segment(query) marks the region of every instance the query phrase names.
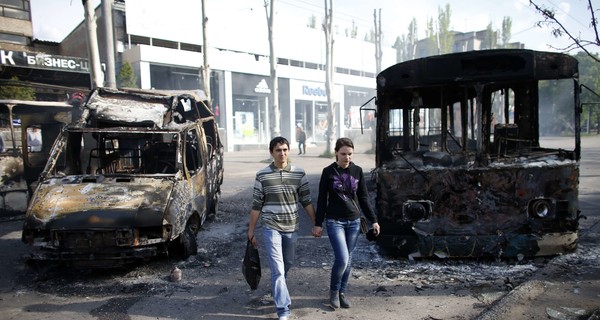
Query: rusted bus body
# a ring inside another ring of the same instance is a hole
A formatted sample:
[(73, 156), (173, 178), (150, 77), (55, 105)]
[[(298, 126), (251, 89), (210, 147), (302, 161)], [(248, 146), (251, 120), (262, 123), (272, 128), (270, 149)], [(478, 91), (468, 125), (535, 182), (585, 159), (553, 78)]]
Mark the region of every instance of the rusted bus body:
[(56, 261), (79, 266), (112, 267), (139, 260), (145, 260), (167, 252), (183, 258), (197, 253), (197, 234), (208, 216), (216, 213), (223, 175), (223, 149), (212, 112), (200, 95), (194, 93), (101, 89), (93, 90), (83, 108), (81, 118), (67, 127), (57, 139), (26, 214), (23, 230), (23, 242), (39, 247), (33, 259)]
[[(0, 217), (12, 217), (21, 215), (25, 213), (31, 193), (32, 185), (36, 183), (38, 178), (44, 167), (54, 140), (60, 132), (62, 127), (71, 121), (73, 107), (69, 104), (61, 102), (49, 102), (14, 100), (0, 100)], [(27, 133), (32, 131), (34, 126), (41, 132), (43, 138), (41, 147), (32, 149), (28, 144)]]
[[(578, 196), (580, 148), (578, 66), (574, 58), (563, 54), (520, 50), (490, 50), (437, 56), (400, 63), (381, 72), (377, 79), (377, 93), (376, 202), (382, 233), (377, 243), (399, 255), (417, 257), (510, 257), (554, 255), (576, 249), (580, 214)], [(559, 118), (567, 112), (566, 123), (556, 121), (561, 134), (569, 130), (570, 138), (557, 139), (559, 146), (547, 142), (540, 134), (552, 121), (545, 116)], [(540, 94), (540, 82), (554, 91), (566, 88), (568, 93), (557, 93), (549, 103)]]

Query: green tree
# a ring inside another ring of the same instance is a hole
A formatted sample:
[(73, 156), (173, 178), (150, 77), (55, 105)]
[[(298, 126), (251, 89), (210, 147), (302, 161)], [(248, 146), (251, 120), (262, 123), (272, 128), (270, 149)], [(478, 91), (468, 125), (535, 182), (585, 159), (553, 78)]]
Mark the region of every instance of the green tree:
[(579, 51), (575, 56), (579, 62), (580, 79), (580, 83), (586, 87), (581, 92), (581, 100), (583, 111), (581, 114), (582, 126), (582, 130), (589, 133), (590, 128), (596, 127), (598, 133), (600, 133), (600, 63), (597, 62), (598, 58), (598, 53), (593, 58), (583, 51)]
[(425, 47), (423, 51), (423, 56), (430, 56), (439, 54), (438, 50), (436, 29), (434, 27), (434, 22), (433, 18), (430, 18), (427, 23), (426, 36)]
[(589, 13), (589, 17), (580, 17), (583, 19), (589, 19), (589, 28), (593, 30), (593, 38), (583, 39), (577, 34), (579, 34), (578, 30), (570, 29), (572, 30), (567, 29), (563, 23), (555, 13), (555, 9), (550, 9), (542, 5), (538, 5), (535, 0), (529, 0), (530, 6), (531, 4), (540, 15), (545, 19), (536, 23), (538, 27), (546, 26), (552, 28), (552, 35), (558, 38), (559, 37), (566, 36), (573, 42), (565, 48), (558, 48), (550, 46), (555, 49), (561, 49), (561, 51), (571, 51), (577, 48), (583, 50), (586, 54), (597, 62), (600, 62), (600, 59), (598, 55), (593, 53), (589, 50), (589, 47), (597, 49), (600, 45), (600, 33), (598, 29), (598, 20), (596, 16), (596, 10), (593, 6), (592, 0), (587, 0), (587, 10)]
[(134, 72), (133, 68), (129, 62), (124, 62), (122, 65), (117, 79), (119, 88), (120, 87), (133, 88), (138, 88), (137, 82), (137, 78)]
[(503, 18), (502, 25), (502, 32), (501, 36), (502, 40), (502, 46), (506, 49), (509, 45), (511, 37), (512, 20), (510, 17), (506, 16)]
[(402, 62), (406, 60), (404, 60), (406, 44), (405, 45), (406, 40), (404, 35), (396, 37), (396, 39), (392, 47), (396, 50), (396, 63)]
[(345, 31), (345, 36), (353, 39), (356, 39), (358, 34), (358, 28), (354, 20), (352, 22), (352, 26), (350, 29), (346, 28)]
[(316, 17), (314, 14), (310, 16), (307, 25), (307, 27), (315, 29), (317, 29), (316, 18)]
[(450, 5), (446, 3), (445, 10), (438, 7), (438, 31), (439, 45), (438, 49), (440, 54), (450, 53), (453, 51), (454, 39), (452, 32), (450, 31), (451, 13)]
[(497, 33), (493, 30), (491, 21), (487, 27), (484, 34), (484, 38), (481, 45), (481, 49), (492, 49), (497, 48)]
[(418, 40), (417, 27), (417, 23), (416, 18), (413, 17), (413, 18), (410, 23), (408, 29), (408, 34), (406, 40), (406, 49), (405, 60), (411, 60), (415, 58), (416, 58), (416, 47)]
[[(34, 89), (26, 86), (18, 85), (4, 85), (0, 87), (0, 98), (5, 99), (25, 100), (30, 101), (35, 101), (36, 98)], [(15, 76), (11, 77), (11, 82), (18, 83), (20, 80)]]

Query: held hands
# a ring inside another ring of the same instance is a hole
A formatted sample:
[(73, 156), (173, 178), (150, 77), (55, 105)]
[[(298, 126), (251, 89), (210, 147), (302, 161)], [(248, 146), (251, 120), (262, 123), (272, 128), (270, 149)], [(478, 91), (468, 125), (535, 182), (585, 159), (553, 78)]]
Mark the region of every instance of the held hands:
[(376, 222), (377, 223), (373, 223), (372, 226), (374, 235), (377, 236), (380, 234), (380, 227), (378, 223)]
[(318, 226), (313, 226), (312, 229), (312, 236), (315, 237), (321, 237), (323, 232), (323, 228)]

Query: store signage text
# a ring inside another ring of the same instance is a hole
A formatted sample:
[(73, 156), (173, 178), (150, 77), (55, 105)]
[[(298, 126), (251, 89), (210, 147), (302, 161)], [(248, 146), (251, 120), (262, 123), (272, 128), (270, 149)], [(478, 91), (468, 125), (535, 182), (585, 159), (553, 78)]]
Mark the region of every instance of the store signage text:
[(0, 50), (0, 61), (1, 65), (25, 67), (56, 70), (66, 71), (89, 72), (89, 64), (87, 59), (74, 57), (55, 56), (48, 54), (27, 52), (15, 51)]
[(310, 87), (306, 85), (303, 85), (302, 88), (302, 94), (306, 96), (314, 96), (325, 97), (326, 95), (326, 90), (321, 87)]

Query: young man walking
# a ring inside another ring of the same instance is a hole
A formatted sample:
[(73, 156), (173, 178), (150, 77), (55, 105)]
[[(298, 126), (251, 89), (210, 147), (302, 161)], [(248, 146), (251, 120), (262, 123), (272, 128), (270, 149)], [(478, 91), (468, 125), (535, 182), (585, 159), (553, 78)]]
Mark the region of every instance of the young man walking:
[[(289, 164), (288, 155), (290, 150), (288, 140), (282, 137), (277, 137), (270, 140), (269, 149), (273, 161), (270, 165), (257, 172), (253, 192), (253, 199), (249, 222), (248, 237), (256, 248), (257, 244), (254, 232), (259, 217), (263, 225), (263, 236), (270, 267), (272, 294), (279, 319), (288, 320), (291, 314), (291, 299), (286, 282), (287, 275), (294, 262), (297, 237), (297, 231), (299, 229), (298, 202), (306, 211), (314, 227), (315, 221), (315, 213), (311, 200), (309, 182), (303, 169)], [(322, 231), (313, 227), (312, 232), (313, 236), (319, 237)]]

